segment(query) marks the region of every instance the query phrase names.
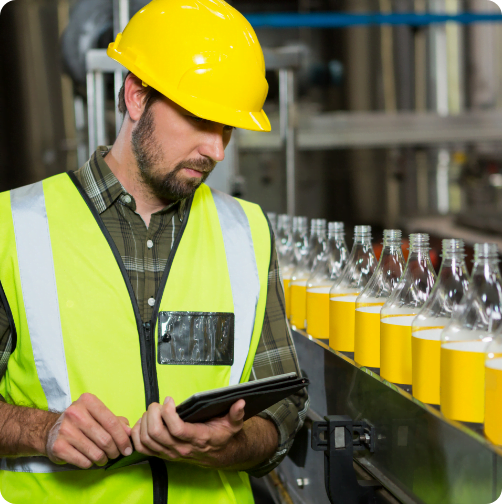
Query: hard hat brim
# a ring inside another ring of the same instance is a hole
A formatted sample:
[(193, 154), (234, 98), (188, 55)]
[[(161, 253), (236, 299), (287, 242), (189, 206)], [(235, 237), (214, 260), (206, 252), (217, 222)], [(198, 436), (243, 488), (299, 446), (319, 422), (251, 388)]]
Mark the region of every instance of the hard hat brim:
[(238, 110), (208, 102), (197, 97), (186, 94), (174, 89), (170, 89), (164, 84), (155, 81), (151, 75), (147, 75), (125, 54), (118, 51), (115, 47), (115, 43), (110, 43), (107, 52), (108, 56), (121, 64), (149, 86), (155, 89), (178, 105), (200, 118), (238, 128), (254, 131), (267, 132), (271, 132), (271, 124), (264, 110), (250, 111)]

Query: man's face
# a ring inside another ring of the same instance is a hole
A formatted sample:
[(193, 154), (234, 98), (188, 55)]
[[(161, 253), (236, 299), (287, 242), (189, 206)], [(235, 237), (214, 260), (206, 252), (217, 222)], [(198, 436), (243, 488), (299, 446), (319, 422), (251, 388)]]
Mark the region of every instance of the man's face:
[(217, 163), (224, 159), (224, 150), (230, 140), (233, 128), (217, 123), (200, 119), (165, 97), (154, 103), (144, 112), (133, 130), (131, 140), (132, 148), (139, 170), (139, 176), (158, 198), (167, 201), (174, 201), (191, 196), (195, 191), (207, 178)]

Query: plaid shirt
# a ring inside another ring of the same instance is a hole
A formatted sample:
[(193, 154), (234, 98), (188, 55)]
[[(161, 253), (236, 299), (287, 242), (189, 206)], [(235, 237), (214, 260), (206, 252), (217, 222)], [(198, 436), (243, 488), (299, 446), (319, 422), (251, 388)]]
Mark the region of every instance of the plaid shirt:
[[(104, 160), (109, 148), (99, 147), (86, 164), (74, 173), (98, 211), (118, 249), (132, 284), (143, 320), (150, 320), (153, 308), (148, 301), (155, 298), (170, 251), (181, 225), (185, 208), (184, 199), (152, 214), (148, 229), (136, 209), (135, 199), (123, 188)], [(266, 307), (262, 332), (252, 369), (251, 380), (259, 379), (291, 372), (301, 374), (295, 350), (286, 320), (284, 296), (276, 253), (274, 246), (270, 265)], [(279, 448), (273, 457), (248, 472), (256, 476), (262, 476), (277, 466), (286, 455), (293, 442), (294, 436), (302, 426), (308, 406), (308, 397), (306, 391), (301, 391), (261, 413), (261, 417), (271, 420), (277, 428), (279, 435)], [(0, 300), (0, 378), (4, 374), (10, 351), (10, 333), (7, 319)]]

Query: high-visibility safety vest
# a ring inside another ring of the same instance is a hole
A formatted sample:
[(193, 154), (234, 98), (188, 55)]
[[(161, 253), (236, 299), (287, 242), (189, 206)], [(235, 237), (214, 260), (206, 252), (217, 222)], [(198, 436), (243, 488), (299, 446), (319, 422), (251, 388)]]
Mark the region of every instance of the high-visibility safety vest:
[[(197, 392), (248, 381), (263, 325), (271, 250), (271, 235), (267, 219), (257, 205), (238, 200), (202, 185), (190, 200), (181, 228), (172, 248), (149, 322), (142, 322), (132, 287), (117, 249), (97, 212), (73, 174), (61, 174), (33, 185), (0, 194), (0, 279), (16, 326), (17, 342), (0, 385), (0, 394), (10, 403), (61, 412), (84, 393), (94, 393), (114, 414), (127, 417), (133, 426), (149, 404), (171, 396), (177, 404)], [(167, 462), (157, 459), (116, 470), (94, 467), (85, 471), (72, 466), (52, 464), (47, 457), (1, 458), (0, 489), (5, 499), (13, 503), (111, 503), (198, 503), (205, 502), (241, 504), (254, 502), (247, 473), (206, 469), (179, 462)]]

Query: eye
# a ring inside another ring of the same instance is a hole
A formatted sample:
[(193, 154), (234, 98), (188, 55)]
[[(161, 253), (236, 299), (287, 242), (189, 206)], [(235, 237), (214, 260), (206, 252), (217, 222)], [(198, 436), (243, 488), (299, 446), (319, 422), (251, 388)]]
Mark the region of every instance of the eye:
[(225, 127), (224, 125), (224, 129), (226, 132), (230, 132), (234, 130), (235, 128), (236, 127), (226, 125)]
[(205, 121), (205, 120), (199, 117), (195, 116), (187, 116), (195, 122), (197, 123), (201, 123), (201, 122)]

